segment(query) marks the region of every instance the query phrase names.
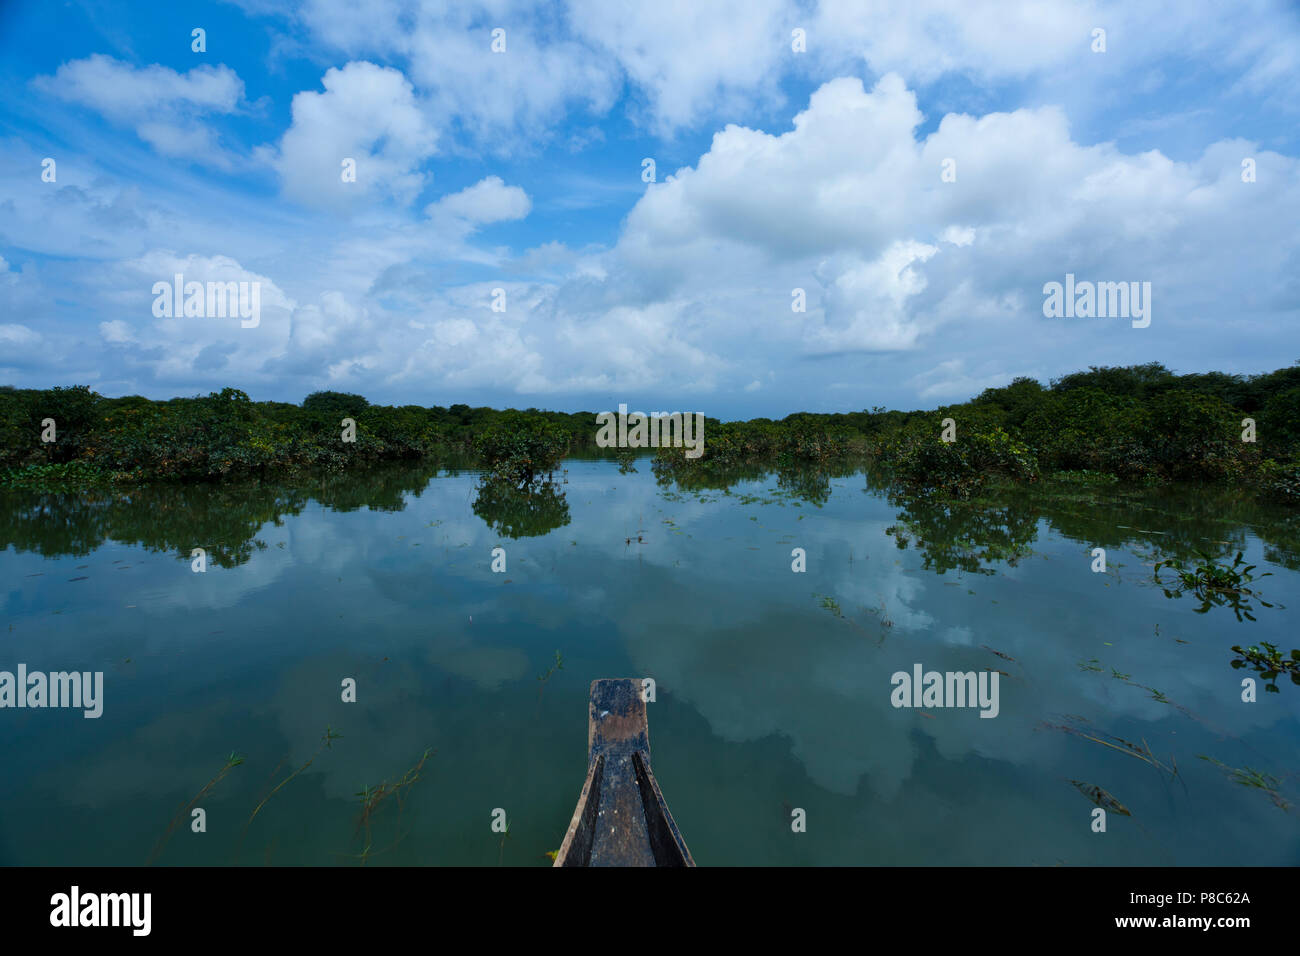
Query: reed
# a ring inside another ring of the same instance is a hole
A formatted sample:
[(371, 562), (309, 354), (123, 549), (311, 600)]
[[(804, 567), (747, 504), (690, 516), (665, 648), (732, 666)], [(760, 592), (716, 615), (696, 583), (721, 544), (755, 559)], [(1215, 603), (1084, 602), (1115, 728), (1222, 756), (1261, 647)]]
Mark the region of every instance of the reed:
[[(342, 735), (333, 731), (328, 725), (326, 730), (317, 749), (307, 761), (273, 788), (257, 805), (246, 822), (242, 831), (239, 846), (241, 848), (250, 826), (269, 800), (285, 786), (312, 765), (317, 756), (325, 749), (332, 749), (332, 741), (340, 739)], [(239, 857), (237, 848), (236, 857)]]
[(165, 834), (155, 846), (145, 865), (150, 865), (155, 861), (186, 814), (224, 778), (231, 770), (244, 762), (244, 757), (232, 751), (228, 757), (226, 763), (216, 775), (204, 785), (200, 791), (184, 805), (180, 809), (170, 822)]
[[(359, 856), (360, 865), (364, 866), (373, 854), (373, 817), (380, 806), (388, 799), (395, 798), (398, 809), (398, 824), (406, 793), (417, 781), (426, 762), (436, 751), (427, 747), (416, 764), (405, 772), (402, 777), (393, 782), (384, 781), (373, 787), (367, 786), (356, 794), (361, 800), (361, 813), (354, 832), (364, 832), (365, 844)], [(378, 852), (387, 852), (397, 845), (403, 837), (399, 828), (398, 834), (392, 843)]]

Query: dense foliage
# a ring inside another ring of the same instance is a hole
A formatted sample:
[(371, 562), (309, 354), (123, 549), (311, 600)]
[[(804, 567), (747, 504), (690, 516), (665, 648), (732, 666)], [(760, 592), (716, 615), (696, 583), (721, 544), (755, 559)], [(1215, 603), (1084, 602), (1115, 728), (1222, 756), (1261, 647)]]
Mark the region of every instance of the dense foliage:
[[(153, 401), (137, 396), (106, 398), (82, 386), (41, 390), (0, 389), (0, 487), (83, 487), (127, 481), (259, 478), (305, 470), (335, 471), (387, 461), (408, 461), (478, 449), (492, 462), (523, 478), (552, 468), (567, 448), (594, 442), (594, 413), (500, 412), (487, 408), (372, 405), (361, 396), (335, 392), (314, 392), (300, 406), (276, 402), (252, 402), (244, 392), (230, 388), (201, 397)], [(46, 418), (55, 421), (55, 442), (41, 441)], [(345, 418), (354, 423), (355, 441), (344, 441)]]
[[(1188, 480), (1245, 482), (1275, 500), (1300, 505), (1300, 365), (1256, 376), (1203, 373), (1179, 376), (1157, 363), (1127, 367), (1096, 367), (1044, 384), (1022, 377), (1003, 387), (987, 389), (971, 401), (927, 411), (887, 411), (882, 408), (845, 414), (797, 414), (778, 422), (765, 419), (725, 424), (707, 420), (704, 457), (688, 461), (678, 449), (660, 449), (655, 467), (662, 480), (674, 479), (685, 485), (723, 487), (743, 476), (743, 465), (780, 462), (783, 455), (821, 461), (859, 455), (891, 470), (894, 486), (913, 494), (969, 499), (991, 477), (1030, 482), (1043, 477), (1079, 483)], [(1243, 440), (1246, 418), (1254, 421), (1254, 442)], [(951, 419), (950, 442), (944, 442), (944, 419)]]
[[(1025, 377), (985, 391), (971, 401), (927, 411), (868, 410), (839, 414), (797, 413), (779, 421), (761, 418), (739, 423), (705, 419), (703, 457), (688, 459), (681, 448), (660, 448), (653, 464), (659, 480), (689, 487), (723, 487), (772, 467), (805, 484), (811, 465), (816, 494), (825, 494), (832, 474), (844, 474), (845, 463), (871, 460), (890, 471), (895, 486), (913, 494), (968, 499), (991, 477), (1030, 482), (1043, 478), (1081, 482), (1198, 480), (1248, 485), (1281, 502), (1300, 504), (1300, 364), (1252, 377), (1213, 372), (1178, 376), (1160, 364), (1093, 368), (1044, 384)], [(236, 388), (198, 397), (153, 401), (137, 396), (107, 398), (80, 386), (35, 391), (0, 387), (0, 487), (92, 487), (129, 481), (257, 478), (304, 469), (341, 470), (387, 460), (416, 460), (460, 451), (474, 453), (493, 478), (526, 489), (551, 472), (566, 453), (593, 449), (597, 427), (592, 412), (498, 411), (486, 408), (373, 405), (360, 395), (327, 391), (312, 393), (300, 405), (254, 401)], [(55, 421), (57, 440), (40, 440), (46, 419)], [(1256, 441), (1243, 441), (1244, 419), (1253, 419)], [(355, 441), (344, 441), (344, 419), (354, 422)], [(942, 441), (945, 419), (952, 419), (951, 441)]]

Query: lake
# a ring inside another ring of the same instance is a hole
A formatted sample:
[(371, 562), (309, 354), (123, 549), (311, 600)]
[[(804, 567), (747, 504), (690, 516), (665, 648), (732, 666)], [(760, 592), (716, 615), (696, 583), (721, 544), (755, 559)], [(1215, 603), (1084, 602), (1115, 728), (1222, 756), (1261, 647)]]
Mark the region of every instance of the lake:
[[(79, 709), (0, 709), (0, 864), (550, 865), (586, 774), (587, 688), (596, 677), (653, 678), (656, 699), (648, 705), (653, 767), (688, 846), (699, 865), (1254, 865), (1300, 864), (1300, 685), (1232, 666), (1234, 645), (1300, 646), (1290, 604), (1300, 598), (1300, 519), (1228, 489), (1045, 485), (1003, 490), (961, 507), (893, 501), (868, 471), (748, 473), (723, 490), (658, 485), (647, 458), (626, 474), (611, 460), (567, 460), (549, 496), (480, 493), (473, 470), (410, 466), (280, 484), (148, 487), (129, 492), (0, 496), (0, 671), (103, 671), (102, 717), (87, 720)], [(1172, 571), (1153, 579), (1154, 562), (1171, 556), (1190, 563), (1200, 551), (1257, 565), (1246, 617), (1172, 588)], [(894, 707), (892, 676), (915, 669), (999, 673), (996, 718), (971, 707)], [(192, 832), (190, 802), (205, 812), (206, 832)], [(1105, 832), (1093, 832), (1096, 803), (1108, 807)], [(510, 823), (507, 836), (491, 829), (498, 807)], [(206, 571), (193, 571), (191, 549), (205, 549)], [(1256, 701), (1242, 701), (1245, 677), (1256, 681)], [(797, 809), (806, 812), (806, 833), (791, 830)], [(345, 678), (355, 681), (355, 701), (343, 701)], [(491, 570), (499, 546), (506, 570)]]

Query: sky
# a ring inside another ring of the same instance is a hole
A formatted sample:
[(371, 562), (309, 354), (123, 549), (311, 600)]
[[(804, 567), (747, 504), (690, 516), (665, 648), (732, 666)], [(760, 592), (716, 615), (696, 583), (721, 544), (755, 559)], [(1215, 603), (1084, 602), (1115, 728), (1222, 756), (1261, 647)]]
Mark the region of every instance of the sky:
[[(421, 0), (237, 0), (221, 3), (0, 0), (0, 382), (22, 387), (86, 384), (101, 394), (166, 398), (238, 387), (257, 400), (297, 401), (319, 388), (360, 393), (383, 404), (696, 411), (724, 419), (873, 408), (935, 408), (1026, 375), (1044, 381), (1085, 367), (1159, 361), (1176, 370), (1260, 373), (1300, 361), (1300, 4), (1293, 2), (942, 0), (705, 0), (428, 3)], [(1045, 316), (1045, 284), (1081, 281), (1150, 283), (1150, 318)], [(227, 314), (161, 315), (155, 283), (257, 283), (257, 324)]]

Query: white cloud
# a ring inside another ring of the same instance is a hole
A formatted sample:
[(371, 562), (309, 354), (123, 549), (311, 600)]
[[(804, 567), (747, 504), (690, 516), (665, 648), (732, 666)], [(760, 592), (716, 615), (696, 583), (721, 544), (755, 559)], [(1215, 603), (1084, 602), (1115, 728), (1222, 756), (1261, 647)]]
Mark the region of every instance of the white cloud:
[(939, 251), (937, 247), (909, 240), (901, 240), (891, 245), (879, 258), (870, 262), (854, 261), (833, 265), (826, 260), (818, 270), (827, 288), (823, 301), (826, 324), (807, 333), (808, 346), (813, 352), (888, 351), (911, 348), (922, 330), (909, 314), (908, 301), (926, 287), (927, 279), (915, 266), (928, 260)]
[[(633, 114), (663, 137), (719, 118), (738, 119), (783, 107), (783, 82), (794, 77), (819, 81), (842, 75), (898, 73), (911, 85), (925, 86), (955, 76), (982, 90), (1011, 82), (1067, 94), (1080, 107), (1117, 88), (1155, 90), (1169, 86), (1162, 64), (1191, 56), (1217, 75), (1219, 95), (1266, 96), (1280, 108), (1295, 111), (1294, 97), (1285, 95), (1300, 79), (1300, 30), (1285, 0), (1249, 0), (1225, 5), (1159, 0), (1137, 5), (1124, 0), (791, 0), (667, 0), (652, 4), (610, 4), (597, 0), (570, 0), (550, 7), (525, 0), (475, 0), (451, 5), (435, 0), (380, 0), (359, 6), (351, 0), (310, 0), (298, 6), (238, 0), (250, 13), (287, 16), (316, 42), (345, 55), (403, 64), (438, 129), (449, 129), (462, 145), (502, 153), (529, 152), (555, 135), (557, 122), (583, 109), (598, 117), (614, 107), (626, 79)], [(1109, 34), (1106, 54), (1092, 53), (1092, 30), (1101, 25)], [(506, 52), (491, 52), (491, 29), (506, 29)], [(806, 30), (807, 53), (791, 51), (791, 30)], [(568, 131), (581, 145), (588, 135)]]
[(99, 323), (98, 328), (103, 339), (107, 342), (113, 344), (127, 344), (135, 341), (128, 324), (122, 320), (112, 320)]
[(930, 370), (915, 377), (912, 382), (918, 387), (918, 395), (923, 399), (945, 401), (963, 401), (978, 394), (987, 388), (1005, 386), (1014, 376), (1001, 372), (980, 376), (967, 373), (965, 359), (952, 359), (940, 363)]
[(507, 186), (500, 177), (490, 176), (456, 193), (446, 195), (428, 206), (425, 214), (436, 221), (456, 220), (471, 226), (525, 218), (531, 210), (532, 204), (524, 190), (516, 186)]
[(893, 3), (888, 0), (820, 0), (809, 28), (809, 46), (826, 50), (842, 69), (854, 57), (862, 58), (877, 72), (899, 72), (920, 83), (930, 82), (947, 73), (969, 73), (987, 79), (1018, 77), (1059, 65), (1072, 55), (1088, 55), (1092, 27), (1102, 25), (1095, 4), (1040, 3), (1029, 0), (932, 0), (928, 2)]
[(707, 4), (688, 0), (664, 0), (654, 3), (609, 4), (603, 0), (569, 0), (569, 19), (578, 35), (611, 54), (646, 99), (652, 123), (659, 133), (670, 133), (699, 119), (752, 107), (756, 102), (780, 100), (778, 80), (792, 56), (790, 31), (798, 23), (795, 6), (783, 0), (716, 0)]
[[(553, 136), (553, 129), (570, 111), (585, 109), (601, 116), (614, 104), (619, 88), (617, 66), (610, 57), (561, 34), (556, 28), (557, 12), (534, 4), (504, 0), (479, 3), (450, 4), (412, 0), (385, 0), (360, 7), (349, 0), (309, 0), (294, 16), (316, 40), (349, 56), (368, 56), (401, 63), (419, 91), (422, 108), (436, 128), (448, 131), (462, 146), (501, 154), (528, 153)], [(491, 30), (505, 29), (506, 51), (493, 53)]]
[[(159, 248), (111, 270), (104, 281), (114, 283), (131, 303), (125, 318), (99, 323), (100, 334), (112, 347), (125, 348), (128, 359), (147, 368), (156, 380), (183, 384), (213, 378), (251, 383), (270, 380), (266, 365), (287, 350), (295, 305), (269, 277), (244, 268), (238, 261), (227, 256), (180, 255)], [(172, 283), (179, 272), (185, 282), (255, 282), (259, 284), (260, 313), (258, 326), (245, 328), (238, 316), (226, 318), (182, 316), (160, 317), (154, 316), (154, 283)]]
[[(85, 173), (95, 162), (60, 163), (58, 184), (32, 189), (38, 158), (26, 144), (0, 143), (0, 231), (23, 250), (96, 260), (95, 269), (43, 260), (26, 282), (29, 304), (78, 301), (89, 336), (142, 377), (189, 384), (199, 372), (271, 383), (332, 378), (360, 389), (425, 390), (429, 382), (461, 394), (576, 396), (634, 390), (658, 407), (704, 399), (789, 407), (959, 398), (1024, 367), (1055, 374), (1083, 364), (1162, 360), (1204, 367), (1208, 354), (1258, 370), (1295, 339), (1300, 163), (1251, 140), (1236, 139), (1165, 152), (1099, 141), (1032, 78), (1062, 75), (1091, 90), (1073, 58), (1078, 21), (1114, 15), (1109, 61), (1083, 59), (1101, 74), (1164, 90), (1158, 64), (1115, 73), (1135, 58), (1133, 25), (1151, 22), (1112, 5), (1072, 8), (1014, 4), (990, 24), (987, 6), (927, 5), (883, 10), (892, 37), (849, 20), (849, 6), (824, 2), (816, 13), (764, 2), (728, 33), (724, 6), (611, 12), (575, 1), (568, 19), (504, 0), (443, 13), (438, 6), (396, 1), (365, 9), (319, 0), (290, 13), (314, 34), (359, 59), (325, 72), (321, 89), (294, 96), (291, 126), (259, 155), (281, 173), (284, 195), (325, 212), (263, 202), (191, 177), (142, 189)], [(731, 118), (696, 155), (646, 141), (675, 179), (640, 188), (632, 165), (627, 182), (640, 193), (629, 209), (615, 172), (566, 167), (530, 195), (475, 165), (473, 185), (429, 202), (429, 158), (470, 149), (533, 151), (555, 136), (555, 150), (617, 98), (621, 75), (629, 81), (633, 115), (662, 135)], [(154, 329), (139, 287), (122, 282), (122, 264), (143, 262), (161, 246), (192, 251), (196, 267), (238, 249), (230, 274), (275, 276), (285, 303), (257, 341), (202, 336), (193, 326)], [(238, 108), (243, 91), (191, 70), (161, 127), (121, 103), (157, 101), (153, 73), (126, 67), (126, 87), (91, 95), (81, 74), (61, 71), (51, 78), (168, 151), (196, 142), (180, 119)], [(1156, 287), (1154, 324), (1141, 335), (1098, 324), (1048, 322), (1041, 316), (1041, 285), (1070, 271), (1087, 278), (1151, 280)], [(951, 90), (1011, 80), (1034, 108), (935, 110)], [(819, 85), (796, 115), (772, 115), (783, 70), (817, 81), (831, 69), (867, 75), (895, 63), (900, 71), (870, 82), (840, 74)], [(1262, 90), (1289, 71), (1289, 58), (1256, 30), (1245, 40), (1224, 41), (1224, 59), (1258, 49)], [(478, 227), (527, 218), (521, 256), (474, 242)], [(1222, 21), (1199, 8), (1170, 27), (1202, 57), (1216, 56), (1194, 25)], [(613, 245), (593, 246), (584, 225), (603, 214)], [(790, 57), (789, 27), (808, 26), (809, 54)], [(1259, 182), (1240, 183), (1241, 157), (1258, 160)], [(490, 312), (490, 289), (508, 288), (509, 311)], [(507, 28), (507, 53), (490, 53), (490, 28)], [(357, 159), (358, 183), (340, 182), (341, 159)], [(791, 288), (807, 290), (808, 313), (791, 312)], [(50, 327), (22, 312), (23, 327), (51, 338)], [(960, 82), (927, 89), (916, 84), (958, 73)], [(944, 159), (956, 160), (956, 182), (940, 179)], [(1171, 44), (1155, 36), (1143, 48), (1159, 56)], [(0, 273), (10, 308), (16, 273)], [(333, 211), (354, 212), (340, 230)], [(1224, 329), (1227, 314), (1248, 331)]]
[(116, 123), (133, 127), (138, 135), (163, 155), (190, 159), (204, 164), (230, 168), (235, 158), (220, 145), (216, 132), (201, 119), (205, 114), (234, 114), (244, 97), (244, 85), (236, 73), (227, 66), (200, 65), (182, 74), (157, 64), (139, 68), (100, 53), (62, 64), (53, 76), (38, 76), (32, 83), (40, 91), (90, 108)]
[[(325, 92), (302, 91), (292, 98), (292, 123), (281, 140), (278, 150), (264, 153), (280, 173), (284, 194), (303, 204), (339, 208), (388, 195), (403, 203), (411, 202), (427, 180), (417, 167), (436, 150), (437, 134), (418, 105), (411, 85), (401, 72), (360, 60), (327, 71), (321, 80)], [(355, 162), (355, 182), (344, 182), (344, 160)]]
[(206, 112), (228, 113), (235, 110), (243, 96), (243, 84), (233, 70), (225, 66), (200, 65), (183, 74), (156, 64), (141, 69), (102, 54), (95, 55), (63, 64), (52, 77), (39, 77), (34, 81), (38, 88), (61, 98), (81, 103), (114, 120), (131, 121), (161, 111), (183, 106)]
[(34, 331), (21, 324), (0, 324), (0, 342), (7, 346), (20, 347), (34, 345), (39, 342), (41, 337)]

